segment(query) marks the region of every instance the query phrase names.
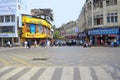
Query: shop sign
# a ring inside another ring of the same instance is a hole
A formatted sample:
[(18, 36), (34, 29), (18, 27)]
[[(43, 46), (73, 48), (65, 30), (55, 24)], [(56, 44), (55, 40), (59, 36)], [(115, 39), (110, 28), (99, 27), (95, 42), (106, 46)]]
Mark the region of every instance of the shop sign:
[(86, 33), (79, 33), (78, 35), (79, 39), (81, 37), (86, 37)]
[(44, 37), (44, 34), (27, 34), (26, 37), (31, 38), (39, 38)]
[(14, 34), (10, 33), (11, 34), (0, 34), (0, 37), (18, 37)]
[(104, 34), (102, 35), (107, 34), (118, 34), (119, 32), (119, 28), (110, 28), (106, 29), (102, 29), (92, 30), (88, 31), (88, 34), (91, 35)]
[(33, 34), (27, 34), (27, 37), (35, 37), (37, 35)]

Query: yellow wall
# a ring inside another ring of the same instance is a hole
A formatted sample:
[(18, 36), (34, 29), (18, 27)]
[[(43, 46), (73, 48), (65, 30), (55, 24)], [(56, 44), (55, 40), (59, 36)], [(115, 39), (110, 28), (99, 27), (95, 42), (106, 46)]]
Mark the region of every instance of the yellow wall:
[(51, 28), (51, 24), (46, 21), (47, 20), (35, 18), (27, 16), (22, 16), (22, 20), (23, 24), (24, 22), (28, 23), (39, 24), (46, 26), (47, 28)]
[[(22, 19), (23, 26), (22, 27), (22, 38), (48, 38), (51, 36), (48, 34), (44, 33), (40, 33), (38, 32), (38, 28), (37, 28), (39, 24), (43, 26), (41, 27), (45, 27), (48, 28), (49, 31), (51, 28), (51, 24), (46, 21), (47, 20), (35, 18), (27, 16), (23, 16)], [(28, 26), (26, 25), (29, 24), (36, 24), (36, 33), (35, 34), (31, 34), (30, 31), (27, 31)]]

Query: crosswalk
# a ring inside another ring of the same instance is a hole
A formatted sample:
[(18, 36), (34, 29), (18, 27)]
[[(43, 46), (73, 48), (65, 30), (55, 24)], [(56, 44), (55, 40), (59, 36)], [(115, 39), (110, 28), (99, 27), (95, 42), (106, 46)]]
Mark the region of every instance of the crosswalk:
[(119, 65), (109, 66), (111, 65), (105, 65), (103, 66), (77, 66), (69, 67), (71, 66), (67, 67), (17, 67), (9, 66), (1, 67), (0, 70), (0, 80), (120, 80), (120, 69)]

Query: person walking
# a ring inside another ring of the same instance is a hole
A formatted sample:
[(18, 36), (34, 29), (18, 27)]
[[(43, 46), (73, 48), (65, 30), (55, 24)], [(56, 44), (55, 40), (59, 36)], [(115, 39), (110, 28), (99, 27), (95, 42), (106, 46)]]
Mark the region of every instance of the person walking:
[(10, 41), (7, 42), (8, 47), (12, 47)]
[(47, 47), (50, 47), (50, 41), (48, 39), (47, 41), (46, 44), (47, 42)]
[(27, 48), (27, 44), (28, 44), (26, 40), (24, 43), (24, 47)]
[(37, 48), (37, 41), (35, 39), (34, 43), (34, 47)]
[(31, 44), (29, 40), (27, 43), (28, 48), (31, 48)]

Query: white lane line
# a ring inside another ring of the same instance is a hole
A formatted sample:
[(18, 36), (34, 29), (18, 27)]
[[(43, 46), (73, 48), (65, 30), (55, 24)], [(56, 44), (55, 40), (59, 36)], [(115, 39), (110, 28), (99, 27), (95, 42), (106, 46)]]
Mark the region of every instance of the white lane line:
[(73, 80), (73, 74), (74, 70), (73, 67), (65, 67), (64, 69), (63, 67), (62, 77), (61, 75), (61, 80)]
[(89, 67), (79, 67), (81, 80), (93, 80), (92, 75), (91, 77), (91, 73)]
[(22, 76), (18, 79), (16, 80), (30, 80), (30, 78), (41, 68), (36, 67), (34, 68), (33, 68), (28, 72)]
[(46, 69), (38, 79), (39, 80), (51, 80), (53, 74), (56, 68), (52, 67), (50, 67)]
[(95, 71), (98, 78), (98, 80), (113, 80), (111, 76), (107, 73), (105, 71), (103, 68), (96, 66), (97, 67), (93, 67)]
[(25, 68), (23, 67), (19, 67), (17, 68), (3, 76), (1, 78), (6, 80), (13, 76), (17, 73), (23, 70)]

